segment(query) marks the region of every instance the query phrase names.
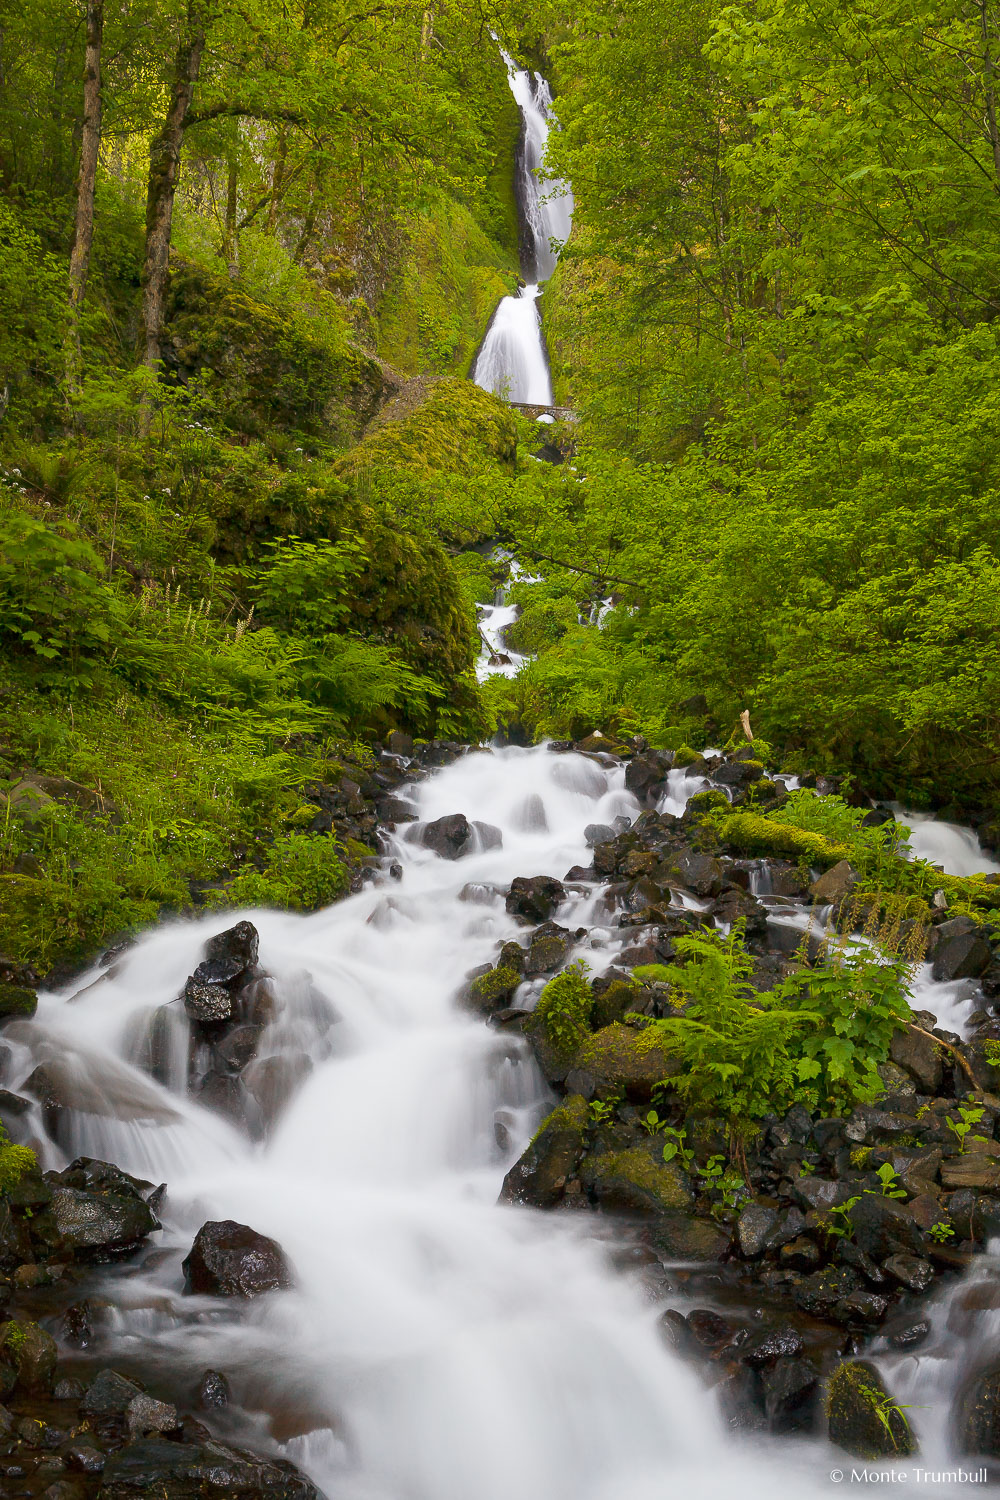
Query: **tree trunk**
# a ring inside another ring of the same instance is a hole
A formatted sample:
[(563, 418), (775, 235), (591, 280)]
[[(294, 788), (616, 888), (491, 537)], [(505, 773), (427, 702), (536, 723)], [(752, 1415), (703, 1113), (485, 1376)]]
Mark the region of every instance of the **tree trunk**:
[(992, 55), (991, 46), (994, 39), (991, 35), (987, 0), (980, 0), (980, 15), (983, 46), (983, 60), (987, 132), (992, 152), (997, 189), (1000, 193), (1000, 133), (998, 129), (996, 87), (997, 66)]
[[(167, 114), (151, 145), (147, 196), (145, 257), (142, 276), (143, 294), (144, 364), (155, 374), (160, 360), (163, 311), (167, 283), (173, 209), (180, 168), (181, 153), (195, 86), (198, 79), (206, 40), (205, 18), (200, 0), (189, 0), (185, 27), (176, 55)], [(143, 427), (148, 428), (148, 412)]]
[(69, 326), (66, 345), (66, 383), (71, 394), (79, 389), (82, 365), (80, 334), (80, 318), (86, 290), (93, 237), (95, 190), (102, 129), (101, 57), (103, 33), (103, 0), (87, 0), (83, 124), (76, 201), (75, 230), (69, 270)]
[(223, 258), (226, 264), (228, 277), (232, 280), (236, 280), (238, 276), (239, 253), (238, 238), (238, 166), (237, 149), (235, 145), (230, 150), (227, 166), (227, 190), (223, 244)]

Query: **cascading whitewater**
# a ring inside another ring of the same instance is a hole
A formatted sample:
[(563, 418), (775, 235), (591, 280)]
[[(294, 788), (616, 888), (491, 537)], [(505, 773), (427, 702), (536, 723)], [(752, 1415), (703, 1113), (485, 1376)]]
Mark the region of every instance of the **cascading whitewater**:
[[(233, 922), (233, 914), (157, 928), (107, 972), (95, 968), (75, 994), (43, 995), (37, 1018), (4, 1031), (14, 1053), (3, 1080), (19, 1086), (37, 1061), (57, 1058), (76, 1087), (45, 1164), (58, 1166), (77, 1151), (102, 1156), (168, 1187), (161, 1245), (147, 1261), (113, 1271), (100, 1357), (154, 1372), (158, 1383), (185, 1392), (205, 1367), (224, 1369), (261, 1442), (271, 1430), (332, 1500), (657, 1500), (669, 1492), (706, 1500), (766, 1500), (782, 1485), (799, 1500), (818, 1496), (836, 1457), (806, 1440), (731, 1440), (699, 1380), (658, 1339), (656, 1293), (606, 1266), (614, 1224), (586, 1213), (547, 1216), (495, 1204), (501, 1181), (552, 1102), (524, 1040), (489, 1028), (454, 1004), (465, 977), (518, 931), (502, 897), (515, 874), (562, 875), (588, 858), (583, 828), (639, 811), (618, 767), (542, 748), (472, 753), (410, 790), (424, 821), (460, 810), (500, 828), (503, 844), (450, 863), (403, 834), (391, 850), (403, 873), (309, 917), (253, 911), (279, 1005), (258, 1046), (260, 1057), (306, 1058), (312, 1068), (269, 1140), (258, 1145), (186, 1093), (186, 1018), (178, 1004), (175, 1036), (161, 1026), (210, 935)], [(232, 1217), (280, 1240), (295, 1269), (296, 1287), (240, 1309), (182, 1294), (181, 1259), (204, 1219)], [(588, 930), (575, 951), (598, 971), (613, 961), (628, 932), (612, 926), (602, 887), (574, 884), (556, 918), (567, 928)], [(676, 816), (703, 781), (674, 770), (660, 808)], [(927, 1372), (912, 1384), (919, 1400), (933, 1377)]]
[(509, 54), (503, 53), (511, 89), (521, 113), (522, 125), (515, 165), (515, 184), (521, 228), (521, 271), (526, 283), (515, 296), (502, 299), (495, 312), (476, 359), (472, 377), (477, 384), (514, 402), (548, 406), (552, 400), (551, 376), (543, 339), (538, 303), (542, 283), (553, 273), (559, 249), (568, 237), (572, 219), (572, 196), (566, 183), (553, 178), (539, 179), (539, 172), (544, 173), (545, 149), (550, 129), (551, 93), (542, 76), (518, 68)]

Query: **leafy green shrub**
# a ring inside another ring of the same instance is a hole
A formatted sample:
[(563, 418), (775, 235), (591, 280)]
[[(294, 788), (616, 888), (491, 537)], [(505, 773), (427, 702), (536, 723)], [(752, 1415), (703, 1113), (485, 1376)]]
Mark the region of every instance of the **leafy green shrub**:
[(770, 992), (757, 993), (748, 980), (754, 965), (742, 945), (741, 923), (726, 936), (704, 933), (675, 940), (679, 953), (689, 962), (669, 968), (669, 980), (687, 1000), (685, 1015), (653, 1023), (664, 1049), (680, 1058), (684, 1069), (671, 1083), (694, 1110), (723, 1114), (736, 1132), (771, 1111), (784, 1112), (794, 1101), (829, 1112), (848, 1111), (857, 1101), (874, 1099), (883, 1087), (876, 1069), (887, 1057), (892, 1034), (911, 1017), (905, 994), (906, 967), (899, 961), (883, 957), (869, 949), (845, 950), (820, 967), (795, 973)]
[(49, 526), (24, 513), (0, 516), (0, 636), (39, 659), (77, 675), (87, 675), (96, 661), (107, 653), (118, 613), (113, 593), (97, 576), (101, 562), (91, 546), (70, 528)]
[(365, 559), (363, 544), (356, 536), (347, 535), (335, 543), (330, 541), (305, 541), (293, 536), (265, 543), (265, 564), (258, 574), (258, 597), (262, 616), (291, 633), (317, 641), (338, 630), (350, 614), (351, 586)]
[(292, 833), (278, 837), (268, 851), (263, 871), (243, 870), (228, 886), (224, 894), (216, 898), (216, 905), (251, 906), (266, 906), (303, 911), (316, 910), (331, 903), (344, 894), (348, 886), (348, 871), (339, 857), (337, 844), (327, 836), (305, 833)]

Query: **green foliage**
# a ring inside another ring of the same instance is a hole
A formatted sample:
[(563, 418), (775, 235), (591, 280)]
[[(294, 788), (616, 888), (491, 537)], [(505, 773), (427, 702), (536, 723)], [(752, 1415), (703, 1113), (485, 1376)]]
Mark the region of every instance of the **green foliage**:
[(590, 1033), (589, 1024), (594, 997), (587, 976), (588, 969), (584, 961), (577, 961), (547, 983), (543, 989), (529, 1023), (532, 1030), (538, 1031), (561, 1059), (568, 1060)]
[(861, 949), (843, 952), (818, 968), (795, 973), (770, 992), (756, 993), (748, 981), (754, 965), (742, 946), (739, 923), (726, 938), (705, 933), (676, 940), (685, 964), (672, 967), (670, 981), (687, 999), (684, 1016), (653, 1023), (663, 1049), (680, 1058), (684, 1068), (672, 1083), (690, 1108), (722, 1114), (736, 1132), (772, 1111), (784, 1111), (797, 1101), (828, 1112), (848, 1111), (857, 1101), (874, 1099), (882, 1088), (877, 1066), (886, 1059), (892, 1034), (911, 1015), (905, 997), (905, 969), (901, 962)]
[(662, 1159), (666, 1163), (676, 1159), (685, 1171), (690, 1171), (695, 1155), (688, 1145), (686, 1128), (665, 1127), (663, 1133), (666, 1138), (662, 1151)]
[(876, 1172), (881, 1184), (881, 1195), (896, 1199), (905, 1199), (907, 1195), (906, 1190), (899, 1186), (897, 1175), (890, 1162), (883, 1163)]
[(952, 1225), (943, 1220), (932, 1225), (928, 1231), (929, 1236), (938, 1244), (944, 1244), (955, 1235), (955, 1231)]
[(38, 1164), (35, 1152), (27, 1147), (16, 1145), (11, 1142), (6, 1128), (0, 1122), (0, 1200), (16, 1186), (27, 1173), (37, 1168)]
[[(955, 1137), (960, 1155), (968, 1149), (966, 1142), (973, 1127), (981, 1122), (985, 1114), (985, 1110), (982, 1106), (968, 1105), (959, 1105), (958, 1110), (959, 1120), (953, 1120), (950, 1115), (945, 1117), (945, 1124)], [(986, 1140), (985, 1136), (977, 1135), (970, 1138), (975, 1141), (981, 1142)]]
[(329, 904), (345, 893), (348, 886), (348, 876), (334, 841), (326, 836), (307, 833), (292, 833), (278, 837), (267, 850), (262, 870), (242, 870), (212, 903), (217, 906), (267, 906), (302, 911), (312, 911)]
[(831, 1207), (826, 1216), (825, 1227), (827, 1234), (835, 1238), (852, 1238), (854, 1231), (850, 1212), (861, 1199), (859, 1194), (849, 1198), (842, 1204)]
[(58, 530), (24, 514), (0, 510), (0, 638), (6, 637), (9, 648), (26, 650), (45, 663), (54, 662), (77, 678), (87, 676), (98, 658), (108, 654), (117, 612), (113, 595), (97, 576), (101, 562), (92, 547), (70, 529)]

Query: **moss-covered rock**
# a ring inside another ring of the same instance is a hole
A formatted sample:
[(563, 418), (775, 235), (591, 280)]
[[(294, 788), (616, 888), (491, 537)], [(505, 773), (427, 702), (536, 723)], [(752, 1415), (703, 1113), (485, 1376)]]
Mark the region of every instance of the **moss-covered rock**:
[(585, 1148), (585, 1135), (588, 1122), (588, 1105), (581, 1095), (573, 1095), (549, 1115), (520, 1159), (508, 1173), (500, 1195), (500, 1202), (519, 1203), (544, 1208), (554, 1207), (564, 1196), (567, 1181), (577, 1170)]
[(572, 1066), (590, 1073), (597, 1083), (599, 1093), (621, 1087), (630, 1099), (637, 1102), (648, 1101), (656, 1084), (676, 1075), (680, 1069), (680, 1063), (663, 1049), (656, 1028), (635, 1029), (621, 1023), (612, 1023), (583, 1040), (575, 1054)]
[(0, 1023), (15, 1017), (29, 1017), (34, 1015), (37, 1008), (37, 993), (29, 987), (11, 984), (0, 984)]
[(827, 1386), (826, 1409), (830, 1441), (853, 1456), (870, 1460), (896, 1455), (903, 1456), (916, 1452), (916, 1442), (905, 1413), (892, 1399), (875, 1367), (866, 1361), (847, 1361), (838, 1366), (831, 1375)]
[(847, 858), (848, 851), (844, 846), (831, 843), (821, 835), (772, 820), (758, 813), (737, 811), (719, 820), (717, 827), (720, 840), (723, 845), (741, 854), (756, 857), (771, 856), (794, 860), (805, 859), (811, 864), (828, 868)]
[(28, 1320), (10, 1320), (0, 1324), (0, 1393), (5, 1397), (16, 1389), (29, 1394), (40, 1395), (51, 1390), (57, 1359), (57, 1348), (54, 1340), (38, 1324)]
[(163, 348), (165, 368), (183, 383), (198, 375), (205, 379), (230, 426), (255, 435), (273, 426), (346, 443), (356, 435), (398, 384), (379, 362), (355, 347), (349, 340), (346, 319), (331, 297), (324, 303), (322, 319), (294, 309), (291, 315), (253, 297), (225, 277), (187, 263), (171, 275)]
[(541, 1052), (543, 1069), (552, 1077), (552, 1071), (562, 1067), (562, 1077), (573, 1066), (582, 1045), (589, 1034), (593, 995), (582, 968), (573, 965), (548, 983), (543, 990), (528, 1024), (529, 1034)]
[(438, 483), (448, 476), (476, 474), (496, 463), (511, 468), (516, 460), (517, 430), (515, 418), (509, 407), (468, 380), (445, 378), (410, 383), (381, 413), (361, 443), (341, 463), (341, 472), (347, 475), (397, 468)]
[(469, 985), (465, 997), (465, 1002), (469, 1008), (481, 1014), (488, 1015), (508, 1005), (521, 980), (521, 974), (513, 967), (502, 965), (476, 977)]
[(580, 1180), (586, 1190), (601, 1207), (613, 1211), (650, 1215), (681, 1212), (692, 1207), (693, 1196), (681, 1170), (676, 1164), (659, 1162), (642, 1145), (626, 1149), (587, 1156), (580, 1169)]
[(617, 979), (612, 982), (595, 995), (592, 1014), (592, 1019), (596, 1030), (622, 1021), (625, 1015), (634, 1009), (640, 992), (638, 986), (627, 980)]

